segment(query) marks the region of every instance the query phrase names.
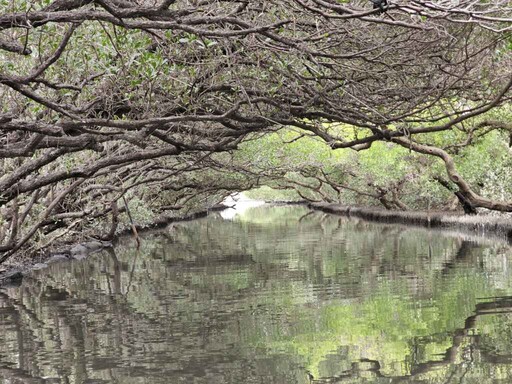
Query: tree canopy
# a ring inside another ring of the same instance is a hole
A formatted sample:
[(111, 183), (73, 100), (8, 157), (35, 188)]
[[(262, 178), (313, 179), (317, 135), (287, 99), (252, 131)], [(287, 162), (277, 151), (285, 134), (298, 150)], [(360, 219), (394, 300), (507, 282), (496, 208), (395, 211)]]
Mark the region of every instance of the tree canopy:
[[(386, 9), (374, 8), (371, 1), (299, 0), (246, 1), (198, 0), (0, 0), (0, 208), (0, 248), (3, 260), (26, 246), (41, 251), (56, 240), (77, 235), (111, 238), (131, 210), (138, 221), (152, 221), (157, 216), (213, 204), (231, 192), (263, 185), (296, 189), (305, 198), (349, 201), (350, 195), (399, 209), (423, 207), (416, 201), (402, 201), (412, 193), (431, 204), (444, 204), (453, 192), (466, 207), (511, 211), (510, 191), (499, 181), (510, 176), (510, 89), (512, 85), (512, 8), (508, 0), (489, 1), (392, 1)], [(484, 169), (490, 161), (496, 161), (495, 167)]]

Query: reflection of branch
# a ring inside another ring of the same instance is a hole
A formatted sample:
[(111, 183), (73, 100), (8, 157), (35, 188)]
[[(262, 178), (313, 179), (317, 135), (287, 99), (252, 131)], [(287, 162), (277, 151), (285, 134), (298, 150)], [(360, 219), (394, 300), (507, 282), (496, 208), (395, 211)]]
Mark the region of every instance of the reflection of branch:
[(19, 379), (21, 383), (43, 383), (47, 380), (45, 380), (36, 376), (31, 375), (28, 371), (23, 369), (10, 367), (6, 365), (0, 365), (0, 376), (5, 379), (13, 379), (17, 381), (12, 381), (17, 383)]
[[(502, 297), (490, 302), (477, 303), (475, 309), (475, 313), (467, 318), (465, 319), (464, 327), (455, 331), (453, 338), (452, 346), (446, 350), (443, 358), (439, 361), (430, 361), (417, 365), (411, 372), (411, 376), (413, 376), (428, 372), (438, 367), (448, 364), (454, 363), (459, 355), (458, 351), (465, 338), (468, 337), (469, 331), (475, 328), (477, 319), (482, 316), (508, 313), (512, 313), (512, 297)], [(484, 350), (479, 352), (483, 355), (487, 354)], [(470, 335), (469, 337), (475, 337)]]
[(298, 219), (298, 223), (300, 223), (306, 218), (311, 215), (315, 213), (315, 212), (316, 211), (312, 210), (303, 215)]
[[(410, 374), (405, 376), (385, 376), (380, 372), (381, 366), (378, 360), (361, 359), (357, 362), (353, 362), (351, 369), (338, 376), (322, 378), (310, 381), (316, 384), (340, 383), (346, 380), (358, 377), (361, 372), (373, 372), (379, 377), (387, 377), (391, 379), (390, 383), (409, 382), (416, 376), (422, 375), (449, 364), (456, 364), (457, 360), (460, 355), (459, 349), (466, 338), (470, 338), (474, 340), (478, 340), (479, 335), (470, 335), (470, 331), (475, 328), (478, 318), (486, 315), (507, 314), (512, 314), (512, 296), (507, 297), (497, 297), (494, 301), (477, 303), (474, 314), (466, 318), (463, 328), (458, 329), (453, 332), (452, 345), (445, 352), (441, 360), (433, 360), (418, 364), (412, 368)], [(487, 351), (480, 349), (480, 354), (487, 362), (510, 363), (512, 360), (512, 355), (503, 357), (492, 354), (492, 351)], [(367, 369), (360, 369), (359, 362), (371, 362), (372, 366)], [(463, 376), (467, 374), (466, 370), (463, 374)]]
[(466, 240), (462, 240), (462, 242), (454, 256), (452, 260), (444, 262), (443, 265), (442, 274), (446, 274), (451, 269), (455, 267), (456, 263), (465, 260), (469, 256), (472, 249), (479, 249), (480, 245), (474, 242)]
[[(312, 379), (310, 382), (313, 384), (323, 384), (340, 383), (346, 380), (351, 379), (355, 377), (359, 377), (361, 372), (370, 372), (374, 373), (376, 377), (383, 378), (387, 377), (380, 372), (381, 368), (381, 363), (377, 360), (363, 358), (355, 362), (352, 362), (350, 370), (344, 372), (340, 375), (335, 376), (326, 378)], [(366, 368), (369, 363), (371, 365)]]

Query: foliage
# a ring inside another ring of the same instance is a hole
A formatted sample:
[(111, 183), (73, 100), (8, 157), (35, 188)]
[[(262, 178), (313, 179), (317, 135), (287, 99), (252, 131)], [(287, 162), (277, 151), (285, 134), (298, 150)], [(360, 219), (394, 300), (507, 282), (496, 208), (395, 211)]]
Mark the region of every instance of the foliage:
[(511, 9), (507, 0), (488, 2), (463, 2), (452, 6), (441, 0), (425, 3), (397, 0), (383, 15), (368, 2), (279, 0), (263, 2), (208, 0), (200, 3), (180, 0), (126, 2), (122, 0), (17, 0), (0, 3), (0, 216), (0, 262), (19, 252), (40, 253), (57, 240), (72, 241), (83, 235), (110, 239), (128, 223), (123, 198), (130, 200), (138, 223), (144, 226), (166, 215), (181, 215), (214, 205), (231, 193), (266, 185), (276, 189), (294, 189), (300, 198), (366, 205), (381, 204), (390, 209), (428, 209), (450, 207), (454, 192), (468, 207), (510, 212), (507, 138), (511, 131), (509, 98), (512, 85), (510, 38)]

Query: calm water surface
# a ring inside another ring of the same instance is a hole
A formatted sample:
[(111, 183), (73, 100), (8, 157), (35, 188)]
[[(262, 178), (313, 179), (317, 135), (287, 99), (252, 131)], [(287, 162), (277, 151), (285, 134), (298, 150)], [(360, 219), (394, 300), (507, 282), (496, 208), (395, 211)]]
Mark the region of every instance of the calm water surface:
[(139, 251), (128, 241), (110, 252), (93, 255), (87, 260), (53, 265), (24, 280), (22, 287), (0, 289), (0, 383), (248, 383), (275, 384), (304, 383), (512, 383), (512, 252), (509, 244), (400, 226), (378, 225), (310, 211), (303, 207), (274, 207), (262, 206), (226, 221), (218, 213), (199, 220), (176, 224), (161, 233), (146, 235)]

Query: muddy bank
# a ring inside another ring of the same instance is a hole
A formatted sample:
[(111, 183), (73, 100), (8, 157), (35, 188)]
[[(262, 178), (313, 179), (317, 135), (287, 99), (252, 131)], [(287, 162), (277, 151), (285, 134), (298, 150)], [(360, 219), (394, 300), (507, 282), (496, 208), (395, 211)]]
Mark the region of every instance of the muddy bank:
[[(20, 284), (24, 276), (35, 270), (39, 270), (45, 268), (54, 263), (75, 260), (82, 260), (94, 253), (113, 247), (117, 241), (128, 236), (133, 236), (132, 229), (128, 228), (117, 234), (112, 241), (95, 240), (74, 244), (70, 244), (62, 246), (57, 249), (47, 253), (30, 258), (26, 258), (15, 266), (9, 265), (4, 266), (0, 265), (0, 287), (5, 286), (16, 286)], [(147, 231), (153, 230), (157, 228), (162, 228), (173, 223), (187, 221), (207, 216), (209, 212), (225, 210), (229, 206), (218, 204), (206, 210), (197, 211), (184, 216), (174, 217), (161, 217), (149, 226), (142, 227), (136, 224), (135, 227), (138, 233), (143, 234)]]
[(466, 231), (477, 234), (481, 236), (492, 235), (505, 239), (512, 244), (512, 217), (499, 217), (483, 215), (470, 216), (457, 213), (442, 212), (402, 211), (390, 211), (377, 208), (364, 208), (344, 206), (338, 204), (324, 203), (311, 203), (307, 205), (311, 208), (329, 213), (355, 217), (370, 221), (385, 223), (407, 224), (431, 228), (443, 228), (447, 229), (452, 228)]

